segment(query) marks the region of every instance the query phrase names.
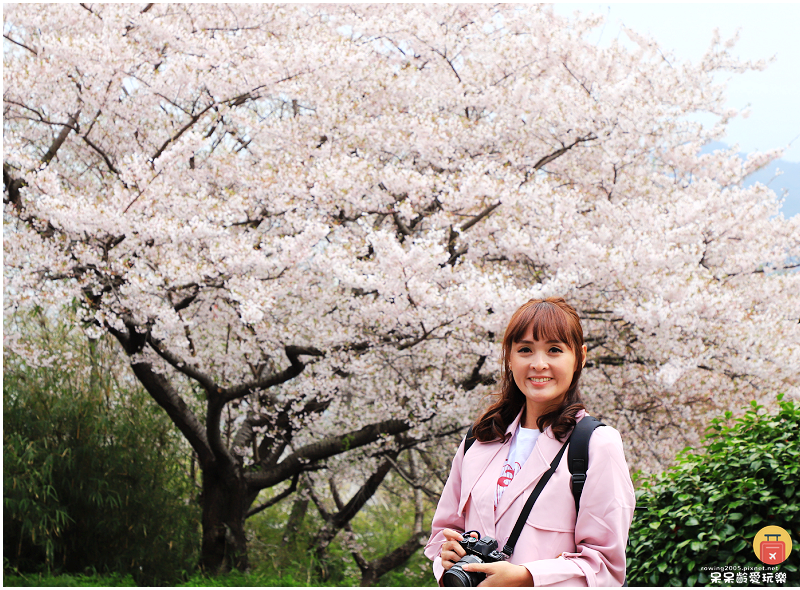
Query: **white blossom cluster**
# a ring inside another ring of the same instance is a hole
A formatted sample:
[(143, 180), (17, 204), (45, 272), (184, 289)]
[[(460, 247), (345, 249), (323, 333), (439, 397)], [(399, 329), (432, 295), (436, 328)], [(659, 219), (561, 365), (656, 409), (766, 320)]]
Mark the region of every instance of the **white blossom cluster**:
[[(597, 47), (583, 37), (599, 20), (565, 20), (544, 6), (167, 4), (143, 5), (8, 4), (4, 6), (4, 311), (77, 299), (91, 331), (147, 335), (147, 345), (133, 353), (132, 363), (150, 363), (164, 377), (201, 375), (222, 392), (289, 368), (288, 346), (303, 347), (299, 375), (230, 399), (220, 430), (229, 433), (226, 445), (246, 462), (258, 462), (255, 440), (275, 432), (283, 415), (291, 426), (291, 449), (392, 418), (408, 420), (417, 439), (472, 422), (499, 373), (499, 340), (512, 311), (530, 298), (562, 295), (581, 312), (590, 353), (582, 390), (589, 411), (621, 429), (633, 468), (658, 469), (687, 443), (695, 443), (708, 416), (783, 392), (797, 397), (800, 386), (800, 275), (790, 269), (800, 254), (800, 218), (783, 219), (775, 193), (761, 185), (745, 189), (741, 181), (780, 152), (754, 153), (743, 163), (733, 150), (698, 155), (705, 142), (721, 137), (729, 118), (715, 74), (763, 66), (738, 62), (716, 38), (700, 63), (680, 63), (649, 39), (628, 31), (638, 48)], [(719, 124), (708, 130), (684, 117), (697, 111), (717, 114)], [(4, 347), (22, 348), (19, 335), (6, 331)], [(246, 422), (252, 430), (233, 440)]]

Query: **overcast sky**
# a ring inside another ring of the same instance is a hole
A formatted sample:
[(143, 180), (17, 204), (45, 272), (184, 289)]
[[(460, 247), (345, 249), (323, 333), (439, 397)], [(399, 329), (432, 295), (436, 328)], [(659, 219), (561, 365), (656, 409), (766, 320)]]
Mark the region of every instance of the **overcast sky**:
[(685, 4), (557, 3), (555, 12), (571, 17), (575, 10), (603, 15), (607, 23), (595, 30), (588, 38), (602, 45), (615, 38), (627, 39), (620, 29), (620, 22), (637, 32), (649, 34), (664, 48), (673, 51), (678, 58), (698, 61), (709, 46), (714, 28), (719, 28), (723, 41), (733, 36), (740, 28), (740, 38), (732, 53), (740, 58), (752, 60), (776, 58), (765, 71), (734, 75), (728, 87), (728, 107), (741, 109), (750, 104), (751, 115), (746, 119), (737, 118), (729, 124), (726, 142), (730, 145), (738, 144), (740, 150), (745, 152), (785, 147), (790, 144), (781, 159), (800, 163), (800, 41), (798, 31), (800, 20), (800, 3), (774, 4), (743, 3)]

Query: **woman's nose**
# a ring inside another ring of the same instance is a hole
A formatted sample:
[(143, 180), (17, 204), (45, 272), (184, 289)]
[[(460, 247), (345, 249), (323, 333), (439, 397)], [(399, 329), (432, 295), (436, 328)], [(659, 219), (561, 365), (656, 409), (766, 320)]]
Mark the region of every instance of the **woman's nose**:
[(541, 354), (535, 354), (531, 360), (531, 367), (536, 370), (543, 370), (547, 368), (547, 362), (545, 356)]

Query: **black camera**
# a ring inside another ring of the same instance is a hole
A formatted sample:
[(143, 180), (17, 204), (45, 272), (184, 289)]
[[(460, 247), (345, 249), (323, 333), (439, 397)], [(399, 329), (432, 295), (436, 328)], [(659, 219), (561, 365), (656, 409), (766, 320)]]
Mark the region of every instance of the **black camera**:
[(442, 580), (444, 586), (465, 587), (475, 587), (485, 579), (486, 574), (479, 572), (468, 572), (463, 570), (463, 565), (471, 563), (490, 563), (507, 560), (507, 556), (497, 550), (498, 544), (494, 538), (487, 536), (479, 539), (471, 536), (470, 532), (476, 532), (480, 536), (479, 531), (469, 531), (463, 535), (463, 540), (458, 542), (466, 550), (466, 555), (445, 572)]

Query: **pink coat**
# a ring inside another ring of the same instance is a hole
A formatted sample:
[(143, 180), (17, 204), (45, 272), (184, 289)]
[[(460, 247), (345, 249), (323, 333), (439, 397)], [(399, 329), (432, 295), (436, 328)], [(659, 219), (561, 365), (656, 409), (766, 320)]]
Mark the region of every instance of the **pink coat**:
[[(618, 431), (608, 426), (596, 428), (590, 440), (587, 479), (581, 498), (580, 518), (577, 522), (566, 453), (533, 507), (509, 562), (527, 567), (536, 586), (621, 586), (626, 574), (625, 549), (635, 504), (634, 491)], [(476, 530), (497, 539), (500, 551), (508, 539), (526, 500), (562, 446), (548, 429), (540, 435), (530, 456), (504, 493), (495, 511), (494, 506), (496, 483), (509, 452), (511, 441), (473, 444), (464, 461), (463, 440), (458, 450), (432, 522), (432, 534), (425, 549), (425, 555), (433, 560), (433, 572), (440, 583), (444, 571), (440, 556), (444, 527), (459, 531)], [(521, 417), (521, 412), (507, 430), (513, 436)], [(578, 414), (578, 420), (585, 415), (583, 411)]]

